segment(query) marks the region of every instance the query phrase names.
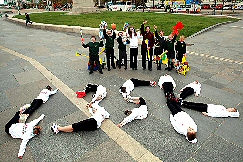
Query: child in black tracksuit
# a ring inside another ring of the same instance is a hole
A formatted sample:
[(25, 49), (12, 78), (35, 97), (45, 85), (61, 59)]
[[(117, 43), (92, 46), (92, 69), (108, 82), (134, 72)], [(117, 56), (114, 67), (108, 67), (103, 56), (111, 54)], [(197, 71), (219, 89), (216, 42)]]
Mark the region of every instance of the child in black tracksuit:
[(168, 37), (168, 39), (166, 41), (165, 46), (165, 50), (167, 50), (167, 57), (169, 61), (168, 62), (168, 67), (164, 69), (170, 71), (171, 71), (173, 67), (174, 68), (175, 51), (174, 44), (176, 40), (177, 35), (173, 36), (171, 33)]
[(175, 48), (177, 52), (177, 57), (176, 57), (178, 61), (178, 65), (183, 62), (182, 61), (183, 56), (186, 52), (186, 44), (184, 40), (185, 40), (185, 38), (182, 34), (182, 36), (180, 36), (180, 38), (177, 42)]
[(119, 54), (119, 64), (118, 66), (120, 70), (121, 67), (122, 59), (124, 59), (124, 64), (125, 68), (124, 68), (126, 71), (127, 67), (127, 57), (126, 48), (126, 44), (128, 44), (131, 42), (125, 38), (122, 38), (122, 33), (119, 33), (119, 38), (118, 36), (117, 41), (119, 45), (118, 44)]

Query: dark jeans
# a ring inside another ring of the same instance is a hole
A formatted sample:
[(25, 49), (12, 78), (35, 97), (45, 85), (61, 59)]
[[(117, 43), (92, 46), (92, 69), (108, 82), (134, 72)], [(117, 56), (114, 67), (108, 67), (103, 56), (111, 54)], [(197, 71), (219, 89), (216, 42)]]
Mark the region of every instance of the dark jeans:
[(138, 48), (130, 48), (130, 68), (134, 68), (137, 69), (137, 60), (138, 52)]
[(86, 94), (90, 92), (96, 92), (97, 90), (98, 85), (94, 84), (88, 84), (87, 86), (86, 84), (85, 91)]
[(167, 105), (171, 112), (173, 116), (179, 112), (183, 111), (179, 105), (178, 105), (176, 101), (168, 100), (167, 103)]
[(185, 87), (187, 88), (184, 88), (180, 95), (180, 98), (184, 100), (185, 98), (189, 96), (194, 94), (194, 89), (190, 87)]
[(114, 49), (106, 49), (107, 64), (107, 68), (110, 69), (110, 58), (111, 60), (111, 65), (114, 69), (115, 68), (114, 57)]
[(89, 58), (90, 64), (90, 71), (93, 72), (94, 68), (94, 61), (98, 67), (98, 70), (101, 71), (102, 71), (102, 69), (99, 59), (99, 55), (90, 55), (90, 60)]
[(129, 79), (133, 82), (134, 86), (134, 87), (143, 86), (150, 86), (150, 81), (140, 80), (132, 78), (133, 79)]
[(207, 112), (208, 105), (203, 103), (197, 103), (184, 101), (183, 102), (182, 106), (186, 108), (195, 110), (201, 112)]
[(148, 57), (148, 69), (152, 69), (153, 54), (153, 49), (152, 47), (149, 51), (150, 58), (148, 55), (148, 50), (141, 47), (142, 62), (142, 66), (145, 70), (146, 68), (146, 57)]
[(119, 50), (119, 69), (121, 67), (122, 59), (124, 59), (124, 65), (127, 70), (127, 56), (126, 51), (123, 51)]

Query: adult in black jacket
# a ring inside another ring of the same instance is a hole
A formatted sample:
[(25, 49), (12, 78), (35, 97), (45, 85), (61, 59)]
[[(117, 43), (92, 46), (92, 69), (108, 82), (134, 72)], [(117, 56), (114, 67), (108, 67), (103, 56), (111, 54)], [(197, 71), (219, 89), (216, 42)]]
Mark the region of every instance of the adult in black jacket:
[(161, 63), (159, 59), (158, 60), (159, 55), (160, 55), (164, 52), (165, 44), (166, 39), (165, 39), (163, 30), (160, 30), (158, 34), (157, 30), (157, 26), (154, 27), (155, 31), (155, 38), (156, 36), (155, 43), (155, 52), (154, 50), (156, 57), (157, 70), (161, 70)]
[(114, 61), (114, 40), (116, 37), (116, 32), (115, 34), (114, 30), (108, 30), (106, 34), (106, 26), (103, 31), (104, 38), (106, 39), (105, 49), (106, 49), (107, 66), (109, 72), (111, 70), (110, 65), (110, 58), (111, 60), (111, 66), (114, 68), (112, 69), (116, 69)]

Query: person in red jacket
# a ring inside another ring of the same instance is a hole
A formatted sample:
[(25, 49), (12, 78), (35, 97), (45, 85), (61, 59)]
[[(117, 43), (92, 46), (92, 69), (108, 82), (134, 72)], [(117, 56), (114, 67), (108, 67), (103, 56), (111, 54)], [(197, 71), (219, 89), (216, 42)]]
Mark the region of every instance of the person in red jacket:
[(142, 23), (141, 28), (141, 33), (143, 37), (142, 45), (141, 47), (142, 63), (143, 70), (147, 69), (146, 68), (146, 55), (147, 53), (148, 61), (148, 68), (151, 72), (152, 71), (152, 67), (153, 53), (154, 40), (154, 36), (152, 32), (150, 30), (150, 26), (146, 26), (144, 29), (144, 25), (148, 23), (147, 22), (146, 20)]

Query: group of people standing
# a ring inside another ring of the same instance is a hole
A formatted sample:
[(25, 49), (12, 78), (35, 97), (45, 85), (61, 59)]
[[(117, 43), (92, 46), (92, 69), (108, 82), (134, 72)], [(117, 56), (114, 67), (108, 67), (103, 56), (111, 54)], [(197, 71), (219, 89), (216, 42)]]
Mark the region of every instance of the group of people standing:
[[(177, 42), (176, 39), (179, 33), (175, 34), (170, 34), (167, 39), (164, 35), (163, 30), (157, 31), (157, 26), (154, 26), (155, 32), (151, 32), (150, 26), (144, 26), (148, 23), (146, 20), (141, 24), (140, 31), (136, 31), (136, 30), (133, 26), (129, 26), (126, 30), (125, 37), (122, 31), (118, 33), (118, 39), (114, 29), (106, 30), (107, 26), (104, 26), (103, 37), (106, 41), (105, 46), (106, 58), (106, 62), (108, 71), (110, 71), (111, 67), (115, 70), (117, 65), (120, 70), (123, 61), (124, 59), (124, 69), (127, 70), (127, 54), (126, 47), (129, 43), (130, 51), (130, 67), (133, 71), (138, 69), (138, 55), (139, 39), (142, 38), (141, 50), (142, 62), (142, 67), (144, 71), (147, 67), (152, 72), (152, 62), (156, 59), (157, 70), (161, 70), (161, 65), (160, 56), (164, 53), (166, 53), (168, 60), (165, 70), (171, 71), (174, 67), (182, 62), (182, 58), (186, 51), (186, 47), (185, 38), (182, 34)], [(104, 46), (102, 37), (99, 43), (92, 39), (96, 37), (93, 35), (90, 43), (86, 44), (82, 41), (82, 45), (86, 48), (89, 47), (90, 63), (90, 74), (92, 74), (94, 69), (94, 61), (98, 67), (100, 73), (102, 74), (102, 68), (99, 61), (99, 47)], [(117, 37), (118, 48), (119, 50), (119, 58), (116, 66), (115, 62), (114, 47), (114, 42)], [(177, 63), (175, 60), (176, 57)], [(92, 45), (96, 44), (98, 45)]]

